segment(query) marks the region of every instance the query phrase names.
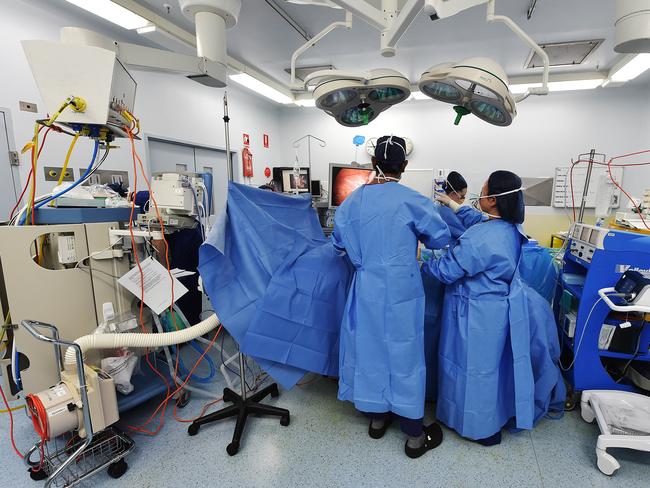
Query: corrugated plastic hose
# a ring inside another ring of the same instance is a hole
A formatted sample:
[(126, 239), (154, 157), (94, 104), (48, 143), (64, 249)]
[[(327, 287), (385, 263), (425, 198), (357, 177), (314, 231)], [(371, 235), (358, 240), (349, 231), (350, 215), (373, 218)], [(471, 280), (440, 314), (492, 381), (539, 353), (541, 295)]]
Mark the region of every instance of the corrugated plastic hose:
[[(202, 336), (219, 326), (220, 323), (215, 313), (201, 322), (191, 327), (176, 331), (163, 333), (131, 333), (109, 334), (93, 334), (84, 336), (74, 341), (81, 347), (83, 353), (93, 350), (100, 349), (112, 349), (124, 347), (145, 348), (152, 348), (168, 346), (184, 343)], [(67, 349), (65, 357), (65, 365), (71, 367), (76, 365), (75, 349), (71, 347)]]

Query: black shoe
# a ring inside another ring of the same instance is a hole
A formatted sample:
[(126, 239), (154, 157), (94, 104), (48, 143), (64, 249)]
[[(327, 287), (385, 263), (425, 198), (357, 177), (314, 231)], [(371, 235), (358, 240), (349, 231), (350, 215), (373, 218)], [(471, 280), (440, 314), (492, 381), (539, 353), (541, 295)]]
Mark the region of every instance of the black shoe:
[(385, 434), (389, 427), (392, 422), (392, 416), (390, 416), (385, 419), (381, 428), (372, 428), (372, 420), (370, 421), (369, 428), (368, 432), (370, 437), (374, 439), (381, 439)]
[(435, 423), (424, 427), (425, 440), (422, 446), (415, 448), (410, 447), (407, 440), (405, 447), (405, 452), (408, 457), (414, 459), (419, 458), (428, 451), (437, 447), (442, 443), (443, 437), (443, 432), (439, 424)]
[(478, 439), (476, 442), (484, 446), (488, 447), (498, 445), (501, 443), (502, 438), (501, 431), (500, 431), (495, 434), (489, 437), (482, 439)]

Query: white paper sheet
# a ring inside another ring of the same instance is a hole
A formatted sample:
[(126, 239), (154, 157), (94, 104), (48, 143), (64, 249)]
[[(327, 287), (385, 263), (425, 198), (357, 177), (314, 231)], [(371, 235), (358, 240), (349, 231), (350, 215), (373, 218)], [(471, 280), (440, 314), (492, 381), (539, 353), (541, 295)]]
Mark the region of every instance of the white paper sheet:
[[(144, 278), (144, 303), (157, 314), (160, 314), (171, 305), (171, 282), (169, 274), (166, 268), (151, 257), (141, 262), (142, 274)], [(141, 275), (137, 265), (118, 280), (119, 284), (141, 299)], [(187, 288), (177, 279), (173, 277), (174, 302), (188, 292)]]

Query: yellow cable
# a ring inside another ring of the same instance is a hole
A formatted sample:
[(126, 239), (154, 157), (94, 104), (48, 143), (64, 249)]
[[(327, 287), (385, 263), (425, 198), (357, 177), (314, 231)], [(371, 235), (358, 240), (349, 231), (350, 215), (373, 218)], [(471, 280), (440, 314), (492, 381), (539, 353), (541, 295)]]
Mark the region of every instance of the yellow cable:
[(26, 407), (23, 405), (22, 405), (15, 407), (11, 408), (8, 410), (4, 409), (0, 410), (0, 413), (7, 413), (10, 411), (12, 412), (23, 409)]
[(81, 134), (77, 133), (73, 138), (69, 147), (64, 163), (62, 170), (57, 183), (57, 186), (61, 185), (62, 182), (65, 176), (66, 171), (74, 148), (77, 141)]
[(25, 218), (25, 224), (27, 225), (29, 222), (30, 212), (34, 210), (31, 208), (32, 200), (35, 196), (36, 177), (36, 173), (38, 154), (38, 145), (39, 125), (40, 124), (36, 123), (34, 129), (34, 134), (31, 145), (32, 151), (32, 166), (33, 176), (31, 184), (31, 192)]

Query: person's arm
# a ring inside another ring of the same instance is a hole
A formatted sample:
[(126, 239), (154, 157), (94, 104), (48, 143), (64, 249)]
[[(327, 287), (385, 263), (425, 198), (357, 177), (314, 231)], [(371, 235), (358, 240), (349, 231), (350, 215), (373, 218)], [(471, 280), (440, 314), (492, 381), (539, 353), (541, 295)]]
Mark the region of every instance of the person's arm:
[(457, 211), (455, 211), (456, 215), (463, 225), (468, 228), (474, 225), (488, 220), (488, 217), (481, 212), (467, 205), (464, 205), (459, 207)]
[(415, 225), (415, 229), (418, 239), (429, 249), (441, 249), (450, 244), (451, 236), (448, 226), (441, 217), (433, 202), (425, 197), (422, 197), (409, 206), (412, 214)]
[(485, 269), (487, 264), (484, 261), (480, 246), (471, 236), (464, 234), (459, 240), (456, 246), (439, 259), (435, 259), (424, 262), (422, 269), (425, 274), (435, 277), (442, 282), (446, 284), (451, 284), (466, 276), (472, 276)]

